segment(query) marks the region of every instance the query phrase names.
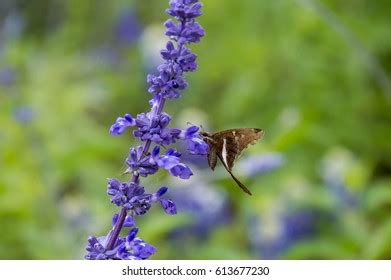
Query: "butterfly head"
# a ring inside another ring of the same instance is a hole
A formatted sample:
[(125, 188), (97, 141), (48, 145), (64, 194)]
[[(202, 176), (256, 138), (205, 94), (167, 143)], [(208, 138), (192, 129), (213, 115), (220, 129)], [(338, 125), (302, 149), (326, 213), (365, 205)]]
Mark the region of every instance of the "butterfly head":
[(212, 140), (213, 142), (212, 133), (207, 132), (202, 129), (202, 130), (199, 134), (203, 139), (205, 142), (209, 144)]
[(198, 126), (200, 127), (200, 131), (199, 134), (204, 140), (204, 141), (208, 139), (209, 137), (210, 139), (212, 135), (213, 134), (208, 132), (206, 131), (205, 131), (202, 125)]

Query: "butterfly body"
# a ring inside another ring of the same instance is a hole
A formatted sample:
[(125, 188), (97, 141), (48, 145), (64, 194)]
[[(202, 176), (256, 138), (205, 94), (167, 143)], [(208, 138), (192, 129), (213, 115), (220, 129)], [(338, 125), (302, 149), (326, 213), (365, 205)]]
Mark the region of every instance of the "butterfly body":
[(217, 158), (221, 161), (226, 170), (230, 173), (231, 176), (241, 189), (250, 195), (252, 194), (247, 187), (242, 183), (232, 174), (232, 170), (235, 161), (240, 155), (243, 150), (250, 144), (254, 144), (263, 137), (264, 133), (263, 129), (253, 128), (239, 128), (237, 129), (230, 129), (211, 134), (207, 132), (201, 132), (201, 135), (209, 147), (208, 159), (208, 163), (211, 169), (214, 170), (217, 163)]

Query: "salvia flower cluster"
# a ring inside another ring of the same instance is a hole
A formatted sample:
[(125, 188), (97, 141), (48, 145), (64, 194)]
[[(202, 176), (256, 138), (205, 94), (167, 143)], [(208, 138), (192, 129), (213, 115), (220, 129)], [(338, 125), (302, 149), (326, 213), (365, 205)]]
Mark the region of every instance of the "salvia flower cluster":
[[(88, 240), (86, 259), (146, 259), (156, 252), (156, 248), (136, 236), (139, 230), (136, 226), (135, 218), (148, 212), (154, 203), (159, 203), (166, 213), (172, 215), (177, 213), (175, 202), (163, 197), (168, 190), (166, 186), (159, 187), (156, 192), (150, 193), (141, 185), (140, 178), (154, 174), (160, 169), (165, 169), (173, 176), (183, 179), (187, 179), (193, 174), (191, 170), (185, 163), (181, 162), (181, 155), (177, 150), (166, 147), (178, 141), (185, 141), (191, 154), (207, 154), (209, 148), (199, 135), (199, 127), (193, 126), (183, 129), (169, 127), (171, 117), (163, 111), (166, 100), (179, 98), (182, 92), (188, 85), (184, 76), (185, 72), (193, 71), (197, 69), (196, 57), (187, 46), (191, 43), (199, 42), (204, 35), (204, 31), (195, 19), (201, 15), (202, 4), (197, 0), (171, 0), (166, 12), (176, 19), (170, 19), (165, 22), (166, 29), (165, 33), (170, 39), (161, 53), (164, 62), (157, 67), (157, 74), (148, 75), (147, 80), (149, 87), (148, 91), (152, 96), (150, 103), (150, 111), (133, 116), (128, 113), (117, 119), (110, 129), (111, 135), (122, 135), (131, 128), (133, 136), (142, 142), (139, 146), (130, 148), (129, 153), (125, 160), (126, 168), (126, 173), (131, 175), (130, 179), (124, 182), (114, 178), (108, 179), (107, 192), (112, 203), (119, 207), (119, 212), (112, 217), (112, 228), (106, 236), (99, 237), (91, 236)], [(120, 237), (121, 230), (125, 227), (130, 228), (126, 237)]]

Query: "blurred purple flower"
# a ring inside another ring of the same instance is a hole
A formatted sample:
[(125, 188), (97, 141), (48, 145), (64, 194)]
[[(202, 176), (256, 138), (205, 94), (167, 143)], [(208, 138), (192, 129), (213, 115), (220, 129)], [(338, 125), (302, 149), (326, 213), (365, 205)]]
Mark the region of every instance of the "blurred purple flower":
[(116, 40), (123, 44), (129, 44), (133, 43), (137, 41), (142, 31), (142, 29), (139, 21), (133, 10), (129, 9), (122, 11), (118, 17), (114, 28), (114, 32)]
[[(267, 223), (263, 223), (262, 219), (258, 217), (253, 217), (250, 221), (250, 240), (253, 250), (264, 259), (278, 259), (285, 251), (298, 242), (313, 238), (319, 230), (319, 225), (323, 222), (330, 223), (330, 218), (331, 216), (318, 209), (309, 208), (290, 212), (287, 210), (273, 218), (273, 226)], [(267, 229), (271, 227), (273, 232), (265, 233), (271, 229)]]
[(175, 230), (171, 235), (173, 242), (177, 242), (189, 235), (194, 236), (203, 237), (220, 225), (228, 223), (232, 218), (226, 194), (217, 187), (203, 182), (201, 178), (193, 178), (194, 182), (186, 183), (186, 186), (179, 187), (172, 190), (172, 196), (176, 203), (177, 208), (183, 213), (188, 213), (193, 217), (192, 221), (188, 224)]
[(350, 191), (349, 191), (347, 187), (341, 179), (337, 178), (330, 177), (326, 177), (325, 179), (325, 183), (331, 195), (337, 200), (337, 204), (338, 208), (345, 207), (355, 207), (358, 205), (359, 201), (359, 197), (355, 195)]
[(0, 86), (9, 86), (13, 85), (16, 81), (16, 71), (11, 67), (7, 66), (0, 69)]
[(111, 45), (107, 43), (105, 43), (91, 50), (90, 54), (93, 65), (95, 65), (99, 67), (104, 67), (102, 68), (108, 67), (112, 69), (117, 69), (121, 62), (121, 55), (118, 51), (118, 49)]
[(341, 208), (352, 207), (356, 207), (359, 203), (360, 197), (352, 192), (345, 183), (345, 175), (352, 161), (349, 152), (342, 150), (343, 151), (337, 150), (327, 153), (322, 163), (320, 171), (321, 175), (330, 194), (334, 198), (336, 206), (336, 209), (340, 210)]
[(269, 153), (267, 154), (263, 154), (255, 155), (245, 158), (241, 159), (238, 163), (238, 169), (245, 175), (250, 177), (260, 175), (267, 172), (271, 171), (280, 167), (284, 164), (284, 158), (282, 154), (276, 153)]
[(22, 106), (15, 108), (13, 113), (14, 119), (18, 122), (22, 124), (26, 124), (31, 122), (35, 117), (36, 116), (36, 112), (29, 106)]
[[(3, 8), (3, 11), (8, 9), (9, 13), (5, 13), (1, 12), (2, 17), (1, 22), (0, 36), (3, 40), (0, 43), (0, 48), (2, 43), (15, 39), (19, 38), (22, 34), (24, 30), (26, 25), (26, 21), (24, 15), (20, 11), (20, 10), (16, 8), (17, 4), (11, 4), (14, 1), (9, 1), (10, 5), (7, 9), (7, 5), (4, 7), (0, 7), (0, 12)], [(0, 1), (1, 5), (8, 2), (8, 1)]]

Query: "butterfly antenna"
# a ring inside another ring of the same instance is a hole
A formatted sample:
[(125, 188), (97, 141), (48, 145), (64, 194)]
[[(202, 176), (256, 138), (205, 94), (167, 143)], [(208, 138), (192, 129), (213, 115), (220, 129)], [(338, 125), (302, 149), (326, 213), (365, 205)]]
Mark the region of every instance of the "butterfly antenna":
[[(201, 132), (205, 132), (205, 131), (202, 125), (200, 124), (199, 126), (201, 130)], [(198, 126), (188, 121), (186, 123), (187, 125)]]

